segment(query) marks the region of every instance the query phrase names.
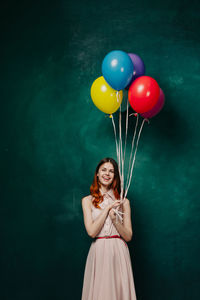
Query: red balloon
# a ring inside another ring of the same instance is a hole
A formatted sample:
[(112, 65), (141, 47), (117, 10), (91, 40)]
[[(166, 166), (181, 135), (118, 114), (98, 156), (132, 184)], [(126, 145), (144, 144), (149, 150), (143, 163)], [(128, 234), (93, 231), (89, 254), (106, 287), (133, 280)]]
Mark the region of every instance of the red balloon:
[(160, 88), (156, 80), (151, 77), (147, 76), (140, 76), (140, 77), (135, 80), (134, 80), (129, 89), (128, 93), (128, 97), (130, 104), (134, 111), (138, 112), (139, 113), (144, 113), (152, 109), (157, 102), (160, 94)]
[(146, 112), (140, 115), (144, 118), (148, 118), (148, 119), (153, 117), (157, 115), (160, 112), (164, 105), (165, 101), (165, 96), (161, 88), (160, 89), (160, 95), (156, 104), (151, 110)]

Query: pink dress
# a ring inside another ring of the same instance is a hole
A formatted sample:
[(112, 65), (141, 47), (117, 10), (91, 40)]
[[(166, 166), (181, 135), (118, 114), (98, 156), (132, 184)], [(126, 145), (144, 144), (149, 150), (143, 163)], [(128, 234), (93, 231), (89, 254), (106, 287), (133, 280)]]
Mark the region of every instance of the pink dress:
[[(131, 261), (129, 250), (127, 244), (122, 240), (118, 238), (96, 239), (91, 243), (86, 262), (84, 276), (82, 294), (81, 300), (136, 300), (136, 296)], [(109, 215), (108, 215), (101, 230), (97, 236), (101, 237), (103, 236), (120, 235), (113, 223)], [(110, 203), (116, 200), (115, 199), (112, 189), (104, 195), (104, 199), (100, 206), (102, 209)], [(94, 221), (102, 211), (92, 205), (92, 217)]]

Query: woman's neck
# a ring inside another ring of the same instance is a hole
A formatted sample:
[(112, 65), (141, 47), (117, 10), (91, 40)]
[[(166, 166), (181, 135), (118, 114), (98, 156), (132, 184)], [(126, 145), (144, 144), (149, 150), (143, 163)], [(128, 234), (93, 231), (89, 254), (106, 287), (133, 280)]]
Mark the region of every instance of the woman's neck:
[(103, 193), (105, 193), (109, 191), (110, 189), (110, 187), (102, 186), (101, 184), (100, 191)]

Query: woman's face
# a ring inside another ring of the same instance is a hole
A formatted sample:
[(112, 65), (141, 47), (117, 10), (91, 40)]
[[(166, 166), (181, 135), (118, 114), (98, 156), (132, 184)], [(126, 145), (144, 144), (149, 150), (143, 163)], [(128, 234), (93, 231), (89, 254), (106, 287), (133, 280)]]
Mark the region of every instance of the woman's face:
[(105, 162), (107, 163), (102, 164), (99, 169), (97, 174), (100, 184), (106, 187), (108, 187), (111, 183), (112, 185), (112, 183), (114, 179), (114, 169), (113, 165), (109, 162)]

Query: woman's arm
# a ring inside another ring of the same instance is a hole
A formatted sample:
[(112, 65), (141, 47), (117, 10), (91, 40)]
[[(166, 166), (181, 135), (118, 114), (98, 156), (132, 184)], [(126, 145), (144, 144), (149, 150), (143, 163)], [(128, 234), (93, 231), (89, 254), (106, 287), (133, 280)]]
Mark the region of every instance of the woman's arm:
[(87, 196), (82, 199), (82, 206), (84, 218), (84, 222), (86, 230), (89, 236), (93, 238), (99, 233), (104, 223), (109, 211), (109, 206), (105, 207), (99, 215), (95, 220), (95, 221), (92, 220), (91, 205), (91, 196)]
[(123, 204), (123, 210), (124, 214), (123, 217), (123, 224), (121, 224), (118, 220), (118, 223), (116, 223), (116, 217), (113, 212), (114, 211), (110, 211), (110, 216), (114, 225), (119, 233), (125, 241), (130, 242), (132, 238), (132, 231), (131, 214), (130, 202), (127, 198), (126, 200)]
[(108, 215), (110, 209), (114, 206), (119, 205), (119, 201), (114, 204), (106, 206), (95, 220), (94, 222), (92, 218), (91, 207), (92, 203), (91, 202), (92, 196), (87, 196), (82, 199), (82, 206), (84, 218), (84, 222), (85, 226), (87, 232), (90, 237), (95, 238), (96, 236), (100, 231), (101, 230), (106, 218)]

